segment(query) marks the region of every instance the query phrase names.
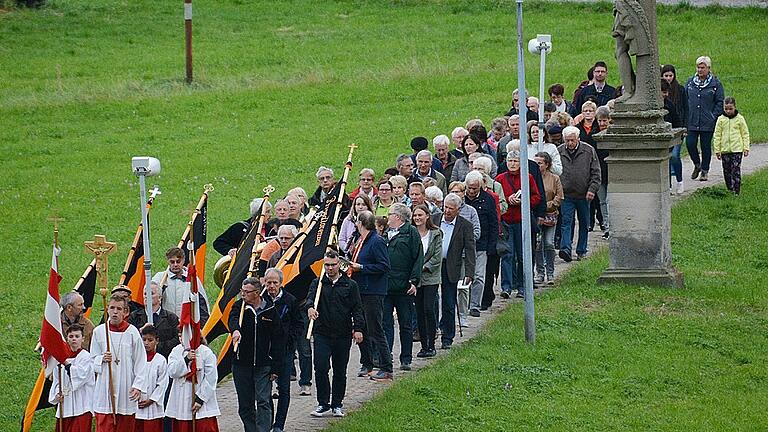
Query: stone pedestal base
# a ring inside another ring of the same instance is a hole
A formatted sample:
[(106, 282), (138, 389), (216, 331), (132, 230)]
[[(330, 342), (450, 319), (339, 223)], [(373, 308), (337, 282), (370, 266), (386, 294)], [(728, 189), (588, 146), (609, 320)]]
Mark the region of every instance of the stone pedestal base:
[(601, 274), (597, 281), (599, 284), (614, 283), (622, 283), (634, 285), (645, 285), (658, 286), (672, 288), (682, 288), (684, 284), (683, 275), (674, 268), (662, 269), (611, 269), (609, 268)]
[(616, 109), (611, 115), (614, 122), (609, 128), (596, 136), (600, 148), (610, 152), (606, 160), (608, 167), (608, 199), (610, 230), (610, 266), (599, 279), (599, 283), (618, 282), (669, 287), (681, 287), (684, 279), (671, 265), (671, 224), (669, 186), (669, 148), (678, 141), (683, 130), (673, 130), (669, 124), (663, 121), (665, 111), (650, 109), (643, 111), (636, 106), (617, 104)]

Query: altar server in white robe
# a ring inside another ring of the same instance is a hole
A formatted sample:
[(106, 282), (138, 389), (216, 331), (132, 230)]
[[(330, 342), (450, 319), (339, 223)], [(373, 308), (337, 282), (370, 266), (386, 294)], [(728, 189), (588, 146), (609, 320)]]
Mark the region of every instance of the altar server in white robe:
[[(91, 344), (91, 355), (97, 375), (93, 409), (96, 416), (96, 432), (135, 432), (135, 415), (138, 409), (138, 401), (142, 392), (147, 393), (147, 385), (143, 371), (147, 365), (147, 358), (142, 339), (137, 328), (129, 325), (127, 319), (129, 312), (128, 298), (119, 294), (113, 294), (110, 298), (107, 311), (109, 328), (110, 351), (107, 351), (106, 340), (106, 324), (100, 324), (94, 331)], [(111, 385), (114, 396), (116, 415), (113, 420), (112, 400), (110, 396), (110, 383), (109, 368), (110, 364), (112, 376)]]
[[(193, 410), (195, 413), (196, 432), (218, 432), (217, 417), (220, 413), (216, 395), (216, 386), (218, 378), (216, 356), (206, 345), (201, 344), (197, 350), (187, 350), (182, 344), (176, 346), (171, 352), (168, 363), (168, 374), (172, 381), (171, 388), (166, 409), (166, 416), (173, 419), (173, 432), (192, 432), (192, 426)], [(194, 395), (192, 391), (192, 384), (190, 370), (190, 364), (196, 364), (197, 376)]]
[(82, 348), (84, 340), (84, 328), (76, 323), (67, 328), (66, 333), (67, 342), (74, 355), (66, 360), (59, 374), (57, 362), (53, 375), (53, 382), (49, 395), (49, 402), (56, 407), (55, 415), (57, 419), (57, 431), (68, 432), (90, 431), (92, 420), (92, 403), (95, 380), (93, 364), (90, 353)]
[(153, 325), (147, 324), (141, 330), (142, 338), (147, 356), (147, 367), (145, 371), (145, 377), (147, 384), (148, 391), (142, 394), (138, 403), (139, 408), (136, 415), (136, 432), (163, 432), (164, 404), (165, 395), (168, 384), (167, 361), (157, 350), (159, 339), (158, 331)]

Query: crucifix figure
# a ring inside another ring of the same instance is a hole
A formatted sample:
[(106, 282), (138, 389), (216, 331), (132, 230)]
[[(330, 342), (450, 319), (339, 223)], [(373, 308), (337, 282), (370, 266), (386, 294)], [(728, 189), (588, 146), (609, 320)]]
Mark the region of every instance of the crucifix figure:
[(116, 243), (106, 241), (106, 237), (103, 235), (95, 235), (93, 241), (88, 241), (84, 242), (86, 252), (94, 255), (96, 260), (97, 284), (100, 290), (103, 290), (101, 295), (106, 296), (107, 284), (108, 256), (117, 250)]

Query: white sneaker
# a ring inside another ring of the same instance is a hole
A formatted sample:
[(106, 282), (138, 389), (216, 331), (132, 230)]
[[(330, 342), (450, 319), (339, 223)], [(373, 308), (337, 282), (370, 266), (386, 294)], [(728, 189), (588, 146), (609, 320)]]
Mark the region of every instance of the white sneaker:
[(333, 417), (344, 417), (345, 415), (341, 407), (337, 407), (332, 409), (332, 413)]
[(311, 395), (311, 386), (305, 385), (301, 386), (300, 387), (300, 393), (298, 393), (302, 396), (307, 396)]
[(682, 181), (678, 182), (676, 182), (675, 191), (677, 195), (682, 195), (684, 192), (684, 182)]
[(322, 405), (318, 405), (315, 410), (313, 410), (310, 414), (311, 416), (316, 417), (323, 417), (330, 413), (331, 413), (331, 411), (330, 407), (327, 407)]

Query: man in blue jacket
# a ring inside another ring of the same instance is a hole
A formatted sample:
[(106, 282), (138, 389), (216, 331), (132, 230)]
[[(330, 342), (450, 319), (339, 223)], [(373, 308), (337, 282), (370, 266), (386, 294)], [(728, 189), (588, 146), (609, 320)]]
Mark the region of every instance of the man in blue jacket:
[(350, 267), (353, 279), (358, 285), (360, 292), (366, 326), (363, 341), (360, 345), (361, 357), (361, 369), (358, 376), (363, 377), (372, 373), (374, 366), (378, 367), (379, 371), (370, 378), (376, 381), (392, 380), (392, 360), (384, 332), (383, 319), (384, 300), (388, 289), (388, 281), (387, 274), (390, 269), (389, 255), (386, 243), (377, 233), (375, 227), (375, 217), (370, 211), (363, 211), (358, 214), (356, 226), (360, 236), (359, 240), (352, 250)]
[[(717, 118), (723, 113), (724, 89), (718, 78), (711, 73), (711, 59), (707, 56), (701, 56), (696, 61), (697, 73), (687, 81), (685, 88), (687, 93), (688, 115), (686, 145), (694, 167), (691, 175), (691, 179), (699, 178), (700, 181), (707, 181), (711, 158), (712, 148), (712, 141)], [(701, 144), (701, 156), (697, 145), (699, 140)]]

